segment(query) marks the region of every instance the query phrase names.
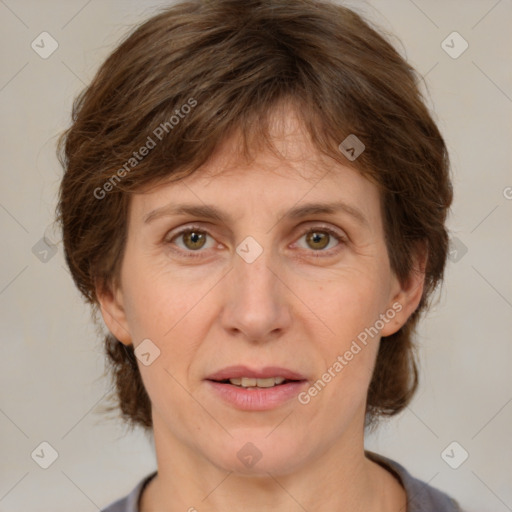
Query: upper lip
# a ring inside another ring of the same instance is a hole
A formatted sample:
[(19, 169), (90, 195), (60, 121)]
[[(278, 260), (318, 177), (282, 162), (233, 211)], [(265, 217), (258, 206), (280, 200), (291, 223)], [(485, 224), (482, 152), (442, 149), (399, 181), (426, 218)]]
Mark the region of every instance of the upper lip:
[(220, 381), (235, 378), (240, 378), (245, 377), (261, 379), (276, 377), (281, 377), (287, 380), (305, 380), (304, 376), (298, 373), (288, 369), (280, 367), (266, 367), (258, 369), (252, 369), (246, 366), (239, 365), (237, 366), (232, 366), (224, 368), (206, 377), (206, 380)]

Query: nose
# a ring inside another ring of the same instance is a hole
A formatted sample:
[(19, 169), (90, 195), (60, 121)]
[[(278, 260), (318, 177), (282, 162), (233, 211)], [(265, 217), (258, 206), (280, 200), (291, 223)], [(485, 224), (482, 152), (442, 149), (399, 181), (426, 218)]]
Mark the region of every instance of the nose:
[(222, 309), (220, 317), (223, 328), (228, 331), (231, 336), (237, 336), (254, 343), (262, 343), (279, 338), (291, 326), (291, 314), (289, 304), (290, 292), (284, 283), (284, 278), (280, 274), (277, 259), (272, 257), (271, 251), (264, 250), (257, 259), (250, 263), (245, 260), (237, 254), (234, 255), (233, 269), (229, 272), (223, 285), (225, 289), (225, 303)]

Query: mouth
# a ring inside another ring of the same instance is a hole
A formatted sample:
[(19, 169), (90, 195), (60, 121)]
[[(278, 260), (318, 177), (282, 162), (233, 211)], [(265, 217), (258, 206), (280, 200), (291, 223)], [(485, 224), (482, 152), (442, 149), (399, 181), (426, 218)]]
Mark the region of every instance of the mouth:
[(238, 409), (245, 410), (261, 411), (275, 408), (285, 404), (295, 397), (304, 388), (308, 381), (304, 376), (299, 373), (285, 368), (267, 367), (257, 370), (250, 369), (246, 365), (226, 368), (209, 376), (205, 379), (214, 393), (224, 401)]
[(208, 376), (206, 380), (223, 383), (245, 388), (268, 388), (278, 386), (292, 382), (306, 381), (306, 379), (302, 374), (283, 367), (264, 367), (260, 369), (252, 369), (246, 366), (241, 365), (227, 367)]
[(283, 378), (285, 377), (277, 376), (279, 377), (261, 378), (244, 377), (238, 378), (233, 378), (214, 381), (224, 384), (229, 384), (233, 385), (237, 387), (249, 389), (264, 388), (270, 388), (287, 384), (291, 382), (297, 382), (297, 381)]

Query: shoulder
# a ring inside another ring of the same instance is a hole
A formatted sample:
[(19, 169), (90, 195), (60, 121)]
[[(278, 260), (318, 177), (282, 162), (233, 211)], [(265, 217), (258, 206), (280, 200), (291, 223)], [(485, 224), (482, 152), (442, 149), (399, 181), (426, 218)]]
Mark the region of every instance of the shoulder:
[(112, 503), (105, 508), (101, 509), (101, 512), (139, 512), (139, 499), (141, 495), (144, 488), (149, 482), (156, 474), (156, 471), (142, 479), (128, 495)]
[(407, 512), (463, 512), (458, 503), (452, 498), (445, 493), (414, 477), (400, 464), (384, 456), (371, 452), (365, 450), (365, 455), (371, 460), (383, 466), (395, 475), (401, 482), (406, 492), (408, 505)]

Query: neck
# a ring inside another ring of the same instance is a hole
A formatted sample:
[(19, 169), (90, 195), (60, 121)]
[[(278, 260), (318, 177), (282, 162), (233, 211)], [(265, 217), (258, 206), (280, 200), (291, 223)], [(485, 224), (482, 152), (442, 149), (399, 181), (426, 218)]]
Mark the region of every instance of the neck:
[(296, 470), (289, 472), (262, 472), (248, 475), (227, 470), (219, 467), (173, 437), (156, 421), (154, 425), (155, 444), (157, 455), (158, 473), (145, 489), (140, 502), (140, 512), (176, 511), (203, 512), (215, 512), (229, 510), (243, 510), (249, 512), (281, 511), (292, 512), (335, 510), (344, 512), (406, 510), (406, 499), (404, 490), (398, 481), (386, 470), (364, 456), (364, 436), (345, 436), (323, 453), (316, 456)]

